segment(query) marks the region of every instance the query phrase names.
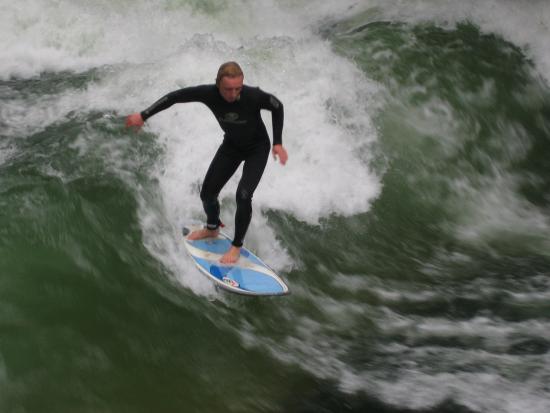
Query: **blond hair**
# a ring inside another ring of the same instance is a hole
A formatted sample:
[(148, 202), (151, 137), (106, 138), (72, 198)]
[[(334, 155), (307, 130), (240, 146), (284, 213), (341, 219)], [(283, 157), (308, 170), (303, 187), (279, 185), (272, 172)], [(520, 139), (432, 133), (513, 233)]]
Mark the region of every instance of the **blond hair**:
[(233, 61), (228, 61), (230, 62), (223, 63), (220, 67), (217, 74), (216, 81), (216, 86), (220, 87), (219, 86), (223, 77), (227, 77), (234, 78), (244, 76), (243, 72), (241, 68), (237, 63)]

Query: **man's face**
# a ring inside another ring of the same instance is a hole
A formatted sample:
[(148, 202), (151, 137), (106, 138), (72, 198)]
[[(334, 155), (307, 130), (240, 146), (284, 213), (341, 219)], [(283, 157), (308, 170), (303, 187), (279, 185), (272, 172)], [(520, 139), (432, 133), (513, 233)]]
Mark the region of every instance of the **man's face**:
[(220, 93), (225, 100), (230, 103), (235, 102), (238, 98), (242, 90), (243, 86), (243, 76), (235, 77), (228, 77), (226, 76), (221, 79), (219, 86)]

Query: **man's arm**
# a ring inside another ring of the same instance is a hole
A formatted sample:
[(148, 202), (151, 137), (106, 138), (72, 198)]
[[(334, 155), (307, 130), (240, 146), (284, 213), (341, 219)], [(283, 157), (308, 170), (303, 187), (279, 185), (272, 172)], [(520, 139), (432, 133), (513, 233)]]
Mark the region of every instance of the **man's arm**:
[(261, 108), (268, 110), (272, 112), (273, 138), (273, 145), (282, 145), (282, 133), (284, 121), (284, 109), (283, 105), (274, 95), (264, 92), (260, 90), (261, 94)]
[(128, 116), (126, 120), (126, 126), (129, 127), (133, 126), (138, 127), (143, 126), (144, 122), (153, 115), (170, 107), (176, 103), (194, 102), (195, 101), (202, 102), (204, 98), (206, 89), (208, 86), (201, 86), (188, 87), (169, 93), (158, 100), (149, 107), (141, 112), (134, 113)]
[(282, 133), (284, 121), (284, 109), (283, 105), (275, 96), (262, 91), (261, 108), (269, 110), (272, 112), (273, 138), (273, 145), (272, 152), (275, 159), (279, 158), (280, 163), (283, 165), (288, 161), (288, 155), (286, 150), (282, 144)]

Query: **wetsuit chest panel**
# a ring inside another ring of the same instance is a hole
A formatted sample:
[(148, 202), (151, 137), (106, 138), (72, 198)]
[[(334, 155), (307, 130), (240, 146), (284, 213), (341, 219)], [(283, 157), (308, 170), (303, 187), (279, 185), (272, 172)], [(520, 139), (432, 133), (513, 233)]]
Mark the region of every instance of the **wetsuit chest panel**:
[(249, 146), (260, 141), (265, 141), (268, 137), (267, 132), (260, 115), (260, 108), (258, 99), (255, 99), (254, 90), (245, 86), (242, 91), (239, 100), (235, 102), (227, 102), (217, 93), (217, 97), (210, 102), (205, 102), (212, 111), (221, 127), (225, 133), (225, 138), (234, 144), (241, 146)]

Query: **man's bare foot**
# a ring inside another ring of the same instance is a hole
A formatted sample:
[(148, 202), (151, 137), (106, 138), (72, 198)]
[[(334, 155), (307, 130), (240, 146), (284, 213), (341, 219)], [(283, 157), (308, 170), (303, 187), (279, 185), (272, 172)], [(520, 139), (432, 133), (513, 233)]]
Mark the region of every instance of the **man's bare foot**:
[(220, 260), (221, 263), (226, 264), (232, 264), (238, 261), (238, 260), (240, 256), (240, 247), (237, 247), (232, 245), (228, 251), (224, 254)]
[(213, 238), (217, 237), (219, 233), (219, 229), (212, 230), (205, 228), (191, 232), (186, 239), (191, 240), (198, 240), (208, 238)]

